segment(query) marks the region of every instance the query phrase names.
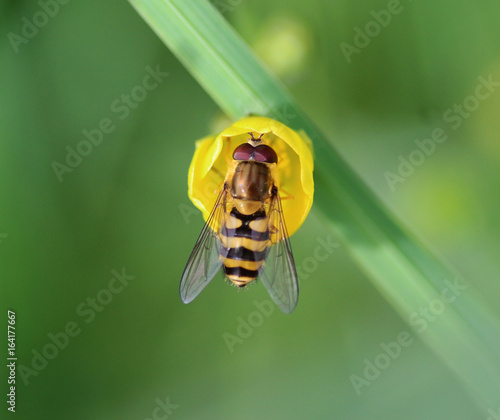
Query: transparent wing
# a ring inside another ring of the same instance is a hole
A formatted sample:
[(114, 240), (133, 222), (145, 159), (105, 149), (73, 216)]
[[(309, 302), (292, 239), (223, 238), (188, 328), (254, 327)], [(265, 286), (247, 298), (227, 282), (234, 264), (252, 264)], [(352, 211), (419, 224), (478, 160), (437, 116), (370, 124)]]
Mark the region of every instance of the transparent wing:
[(259, 274), (262, 282), (268, 291), (271, 297), (280, 309), (286, 313), (290, 313), (295, 309), (298, 299), (298, 280), (291, 245), (288, 236), (282, 210), (279, 194), (275, 186), (272, 192), (271, 203), (269, 211), (269, 228), (271, 244), (264, 264), (260, 269)]
[(200, 292), (204, 289), (217, 273), (222, 265), (222, 260), (224, 249), (219, 238), (219, 230), (222, 225), (223, 217), (226, 207), (226, 199), (227, 189), (225, 185), (216, 201), (213, 209), (199, 236), (187, 263), (182, 276), (180, 284), (180, 295), (183, 302), (187, 304), (196, 298)]

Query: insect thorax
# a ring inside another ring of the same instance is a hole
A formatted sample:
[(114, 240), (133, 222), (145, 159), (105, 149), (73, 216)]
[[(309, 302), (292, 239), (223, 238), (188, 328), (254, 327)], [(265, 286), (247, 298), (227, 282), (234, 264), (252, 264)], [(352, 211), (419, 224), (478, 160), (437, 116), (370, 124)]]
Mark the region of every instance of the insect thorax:
[(238, 164), (234, 173), (231, 184), (231, 194), (234, 199), (263, 202), (269, 197), (271, 181), (270, 172), (268, 165), (259, 162), (251, 161), (245, 161)]

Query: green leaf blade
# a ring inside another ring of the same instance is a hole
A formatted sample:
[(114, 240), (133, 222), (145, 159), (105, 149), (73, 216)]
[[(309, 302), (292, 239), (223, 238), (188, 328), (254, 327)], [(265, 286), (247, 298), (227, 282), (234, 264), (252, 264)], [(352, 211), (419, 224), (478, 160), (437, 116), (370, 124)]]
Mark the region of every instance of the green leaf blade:
[[(408, 322), (412, 313), (438, 299), (451, 282), (460, 277), (403, 227), (332, 146), (327, 137), (321, 133), (292, 99), (285, 89), (261, 64), (249, 48), (209, 2), (189, 0), (129, 0), (160, 37), (224, 111), (233, 118), (239, 118), (252, 113), (278, 119), (295, 129), (304, 129), (315, 144), (315, 207), (320, 209), (336, 233), (348, 246), (355, 260), (399, 314)], [(469, 284), (467, 288), (452, 304), (447, 304), (443, 313), (424, 330), (415, 334), (434, 350), (470, 391), (485, 411), (500, 406), (500, 324)]]

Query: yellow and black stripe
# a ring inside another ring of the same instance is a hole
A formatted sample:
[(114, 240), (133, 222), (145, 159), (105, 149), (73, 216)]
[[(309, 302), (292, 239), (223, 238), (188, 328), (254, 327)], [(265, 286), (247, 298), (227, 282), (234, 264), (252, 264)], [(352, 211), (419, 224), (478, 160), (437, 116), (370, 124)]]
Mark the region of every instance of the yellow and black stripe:
[(269, 243), (268, 219), (264, 209), (261, 209), (254, 213), (249, 215), (242, 214), (234, 207), (231, 212), (226, 215), (224, 225), (221, 230), (221, 240), (224, 247), (227, 251), (223, 262), (224, 270), (226, 275), (232, 283), (240, 287), (244, 287), (250, 282), (256, 279), (258, 275), (258, 271), (263, 264), (265, 260)]

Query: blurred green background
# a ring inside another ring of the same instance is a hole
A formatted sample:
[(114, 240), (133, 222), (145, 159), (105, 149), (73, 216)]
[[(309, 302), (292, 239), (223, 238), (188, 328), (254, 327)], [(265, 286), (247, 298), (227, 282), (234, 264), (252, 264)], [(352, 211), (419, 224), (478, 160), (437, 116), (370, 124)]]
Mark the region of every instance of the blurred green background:
[[(70, 1), (43, 21), (41, 4), (32, 1), (4, 0), (1, 10), (0, 79), (0, 254), (1, 308), (16, 310), (18, 364), (33, 370), (17, 371), (17, 417), (24, 419), (131, 419), (162, 418), (195, 419), (487, 419), (457, 380), (379, 294), (340, 243), (325, 261), (312, 261), (316, 244), (332, 235), (315, 209), (292, 240), (297, 267), (302, 268), (300, 301), (296, 311), (288, 317), (277, 310), (260, 316), (255, 304), (269, 299), (261, 284), (239, 293), (218, 277), (191, 305), (183, 306), (177, 293), (181, 273), (204, 222), (187, 198), (187, 171), (194, 149), (194, 141), (230, 123), (127, 2)], [(456, 128), (442, 115), (474, 93), (480, 76), (500, 82), (500, 5), (489, 1), (400, 2), (401, 12), (347, 60), (340, 47), (343, 42), (355, 46), (356, 27), (362, 31), (387, 1), (310, 1), (219, 0), (213, 2), (267, 65), (280, 77), (309, 114), (354, 167), (404, 223), (469, 280), (500, 317), (499, 257), (500, 93), (493, 89)], [(383, 174), (398, 171), (399, 157), (407, 158), (435, 128), (443, 128), (449, 136), (405, 181), (391, 189)], [(370, 383), (357, 393), (350, 380), (383, 352), (381, 344), (395, 341), (402, 331), (408, 331), (415, 340)], [(54, 161), (66, 165), (67, 147), (74, 150), (84, 138), (83, 130), (94, 130), (108, 118), (114, 128), (78, 165), (57, 178)], [(140, 90), (148, 67), (168, 73), (154, 90)], [(41, 23), (38, 33), (22, 42), (13, 36), (34, 19)], [(135, 277), (119, 292), (111, 270)], [(66, 339), (61, 333), (69, 323), (77, 323), (79, 333)], [(44, 351), (52, 360), (32, 366), (34, 356)], [(140, 98), (118, 111), (126, 96)], [(89, 298), (107, 302), (92, 309)], [(6, 315), (0, 329), (6, 343)], [(173, 411), (160, 408), (169, 398)], [(243, 332), (242, 321), (256, 325)], [(1, 390), (7, 392), (7, 369)], [(50, 343), (59, 336), (60, 350)], [(239, 342), (225, 343), (230, 334)]]

